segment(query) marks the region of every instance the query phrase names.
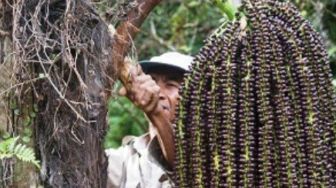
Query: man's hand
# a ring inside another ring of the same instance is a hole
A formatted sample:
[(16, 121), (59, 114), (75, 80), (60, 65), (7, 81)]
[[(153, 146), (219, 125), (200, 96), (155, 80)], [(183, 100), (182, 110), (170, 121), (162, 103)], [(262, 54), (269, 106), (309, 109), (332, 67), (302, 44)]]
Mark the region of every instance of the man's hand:
[(124, 87), (120, 88), (119, 94), (123, 96), (127, 96), (134, 104), (140, 108), (148, 115), (150, 115), (156, 111), (157, 109), (159, 98), (160, 88), (152, 78), (151, 76), (144, 73), (143, 72), (139, 64), (136, 66), (132, 66), (132, 67), (129, 71), (128, 83), (126, 83), (130, 86), (128, 90)]

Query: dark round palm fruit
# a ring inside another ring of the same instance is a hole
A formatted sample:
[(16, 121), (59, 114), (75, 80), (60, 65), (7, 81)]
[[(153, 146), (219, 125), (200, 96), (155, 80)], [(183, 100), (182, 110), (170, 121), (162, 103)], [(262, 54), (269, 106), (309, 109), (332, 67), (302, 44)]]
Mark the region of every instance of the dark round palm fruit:
[(187, 188), (202, 187), (206, 188), (219, 187), (332, 187), (336, 185), (336, 141), (335, 137), (336, 127), (336, 109), (335, 96), (332, 86), (332, 76), (323, 40), (307, 21), (302, 18), (298, 10), (291, 3), (268, 0), (245, 0), (239, 10), (234, 21), (223, 26), (207, 39), (205, 44), (195, 58), (191, 68), (191, 72), (187, 74), (180, 91), (182, 97), (177, 113), (177, 119), (175, 123), (176, 159), (174, 173), (174, 182), (176, 187)]

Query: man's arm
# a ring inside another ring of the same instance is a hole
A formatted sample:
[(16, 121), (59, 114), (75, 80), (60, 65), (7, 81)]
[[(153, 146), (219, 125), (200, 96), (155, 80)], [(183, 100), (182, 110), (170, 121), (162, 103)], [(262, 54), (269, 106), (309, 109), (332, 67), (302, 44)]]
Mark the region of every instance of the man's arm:
[[(171, 167), (173, 167), (174, 163), (175, 148), (174, 141), (173, 126), (172, 128), (171, 123), (167, 117), (164, 113), (163, 110), (158, 110), (156, 114), (147, 115), (153, 124), (157, 129), (159, 134), (158, 137), (159, 142), (163, 152), (165, 158)], [(157, 106), (160, 106), (159, 102)]]
[(160, 104), (159, 96), (160, 92), (160, 88), (152, 78), (152, 77), (143, 73), (140, 66), (135, 67), (131, 67), (130, 72), (130, 77), (128, 83), (129, 89), (122, 88), (120, 91), (120, 94), (128, 97), (133, 103), (144, 111), (151, 122), (156, 128), (158, 132), (158, 137), (159, 143), (165, 158), (172, 168), (174, 164), (174, 157), (175, 153), (174, 146), (174, 140), (173, 129), (171, 125), (169, 113), (164, 109), (162, 104)]

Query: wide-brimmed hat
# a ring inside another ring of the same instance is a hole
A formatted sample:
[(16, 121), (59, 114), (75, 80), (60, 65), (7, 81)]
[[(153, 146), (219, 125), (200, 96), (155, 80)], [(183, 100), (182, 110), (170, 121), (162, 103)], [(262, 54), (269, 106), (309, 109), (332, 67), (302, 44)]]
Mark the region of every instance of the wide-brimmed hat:
[(178, 71), (185, 72), (189, 71), (190, 69), (191, 62), (193, 61), (193, 57), (188, 55), (186, 55), (176, 52), (167, 52), (159, 56), (155, 56), (153, 57), (149, 60), (144, 60), (139, 62), (144, 72), (147, 73), (151, 70), (166, 69), (174, 69)]

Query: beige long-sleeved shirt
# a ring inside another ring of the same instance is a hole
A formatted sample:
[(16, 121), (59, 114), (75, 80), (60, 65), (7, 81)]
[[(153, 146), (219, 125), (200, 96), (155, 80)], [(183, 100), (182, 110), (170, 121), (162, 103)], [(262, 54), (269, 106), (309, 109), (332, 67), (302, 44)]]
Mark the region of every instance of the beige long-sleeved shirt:
[(169, 188), (173, 187), (170, 177), (169, 177), (171, 173), (168, 169), (168, 165), (164, 158), (161, 150), (156, 136), (151, 141), (148, 133), (144, 135), (139, 137), (128, 137), (124, 138), (123, 142), (123, 146), (117, 149), (110, 149), (106, 150), (106, 154), (108, 158), (108, 188)]

